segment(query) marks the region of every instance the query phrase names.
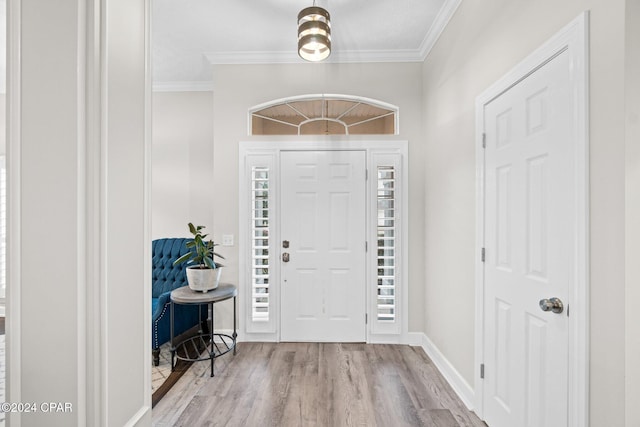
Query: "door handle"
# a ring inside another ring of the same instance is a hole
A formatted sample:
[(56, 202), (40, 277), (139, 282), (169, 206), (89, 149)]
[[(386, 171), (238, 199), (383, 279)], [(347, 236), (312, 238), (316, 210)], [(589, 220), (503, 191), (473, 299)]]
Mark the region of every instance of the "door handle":
[(282, 261), (285, 262), (289, 262), (290, 258), (290, 254), (285, 252), (285, 253), (282, 254)]
[(539, 305), (542, 311), (551, 311), (554, 313), (563, 313), (563, 303), (559, 298), (553, 297), (549, 299), (543, 299), (539, 301)]

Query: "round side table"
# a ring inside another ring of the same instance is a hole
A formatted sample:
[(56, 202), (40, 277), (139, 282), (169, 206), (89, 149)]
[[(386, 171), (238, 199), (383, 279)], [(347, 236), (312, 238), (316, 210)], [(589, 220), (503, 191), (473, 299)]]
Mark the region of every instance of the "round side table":
[[(214, 360), (232, 350), (236, 355), (236, 303), (237, 289), (235, 285), (221, 282), (217, 288), (206, 292), (193, 291), (187, 286), (176, 289), (171, 292), (170, 320), (171, 366), (172, 372), (175, 368), (176, 359), (194, 362), (207, 360), (211, 360), (211, 377), (214, 376)], [(185, 339), (174, 346), (174, 304), (193, 305), (208, 304), (211, 312), (211, 325), (209, 331), (201, 331), (195, 336)], [(233, 298), (233, 335), (215, 333), (214, 324), (214, 304)]]

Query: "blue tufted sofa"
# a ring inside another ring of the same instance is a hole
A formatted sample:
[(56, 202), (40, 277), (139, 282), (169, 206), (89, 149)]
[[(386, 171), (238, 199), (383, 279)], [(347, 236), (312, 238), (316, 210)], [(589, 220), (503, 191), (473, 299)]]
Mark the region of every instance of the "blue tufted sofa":
[[(187, 285), (184, 263), (175, 267), (172, 263), (188, 250), (184, 244), (193, 239), (178, 238), (155, 239), (152, 243), (152, 344), (154, 364), (158, 366), (160, 352), (159, 347), (170, 340), (170, 294), (172, 290)], [(197, 306), (183, 305), (176, 304), (174, 308), (174, 336), (180, 335), (198, 324), (200, 318), (203, 323), (202, 327), (206, 330), (207, 309), (206, 305)], [(199, 319), (198, 310), (202, 311)]]

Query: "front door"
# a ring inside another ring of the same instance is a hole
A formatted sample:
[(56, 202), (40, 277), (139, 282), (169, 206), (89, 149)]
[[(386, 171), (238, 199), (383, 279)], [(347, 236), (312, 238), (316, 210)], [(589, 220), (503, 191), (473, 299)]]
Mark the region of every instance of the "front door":
[(366, 237), (365, 184), (366, 164), (364, 151), (290, 151), (281, 153), (281, 250), (281, 341), (348, 342), (365, 342), (365, 245)]
[(484, 271), (484, 418), (491, 427), (533, 426), (538, 427), (567, 426), (568, 378), (568, 290), (576, 269), (575, 248), (576, 225), (572, 222), (576, 208), (575, 181), (576, 162), (571, 133), (573, 126), (569, 54), (566, 50), (484, 106), (486, 143), (485, 160), (485, 239), (486, 257)]

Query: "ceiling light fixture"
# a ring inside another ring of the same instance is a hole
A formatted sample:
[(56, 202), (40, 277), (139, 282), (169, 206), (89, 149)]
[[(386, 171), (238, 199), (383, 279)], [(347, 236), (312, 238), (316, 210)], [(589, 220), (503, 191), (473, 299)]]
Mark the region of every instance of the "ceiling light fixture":
[(323, 8), (315, 6), (315, 0), (313, 6), (303, 9), (298, 15), (298, 52), (300, 57), (308, 61), (315, 62), (324, 60), (331, 54), (331, 35), (330, 14)]

